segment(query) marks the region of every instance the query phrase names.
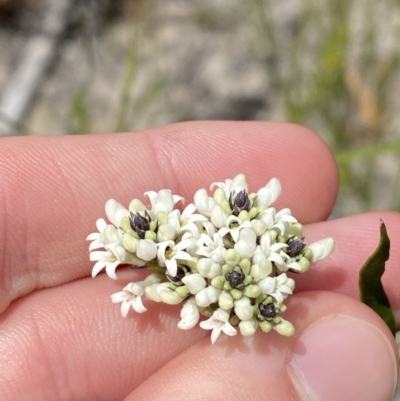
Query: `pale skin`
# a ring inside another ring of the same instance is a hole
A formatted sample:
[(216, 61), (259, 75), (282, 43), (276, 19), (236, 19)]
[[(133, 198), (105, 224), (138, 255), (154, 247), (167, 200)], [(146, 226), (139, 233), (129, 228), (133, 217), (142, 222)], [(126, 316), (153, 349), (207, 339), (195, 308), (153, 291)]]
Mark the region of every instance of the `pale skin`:
[[(40, 138), (2, 138), (0, 144), (0, 399), (5, 401), (22, 400), (158, 400), (315, 400), (318, 394), (323, 401), (390, 400), (396, 383), (398, 358), (393, 338), (381, 319), (358, 301), (358, 270), (379, 241), (379, 218), (386, 223), (392, 242), (391, 257), (384, 280), (398, 323), (400, 318), (400, 269), (400, 219), (397, 213), (387, 211), (373, 212), (326, 222), (334, 204), (338, 189), (338, 171), (331, 152), (317, 135), (304, 128), (288, 124), (257, 122), (193, 122), (127, 134)], [(282, 182), (283, 193), (275, 206), (291, 208), (294, 216), (305, 225), (306, 244), (331, 235), (336, 241), (336, 250), (331, 257), (315, 264), (307, 274), (295, 277), (297, 286), (284, 317), (296, 326), (296, 335), (288, 339), (275, 333), (259, 333), (251, 338), (220, 336), (216, 344), (211, 345), (209, 332), (197, 327), (189, 331), (178, 330), (179, 308), (147, 302), (148, 312), (140, 315), (132, 311), (125, 320), (120, 315), (119, 305), (111, 304), (110, 295), (120, 290), (130, 281), (140, 281), (147, 272), (121, 268), (117, 270), (119, 280), (113, 281), (104, 274), (92, 279), (86, 236), (95, 230), (95, 219), (104, 216), (104, 202), (111, 197), (126, 205), (134, 198), (143, 199), (144, 191), (168, 188), (190, 201), (196, 189), (244, 173), (254, 192), (275, 176)], [(320, 327), (327, 332), (310, 340), (314, 327)], [(306, 354), (310, 357), (300, 370), (296, 365)], [(334, 332), (333, 341), (323, 343)]]

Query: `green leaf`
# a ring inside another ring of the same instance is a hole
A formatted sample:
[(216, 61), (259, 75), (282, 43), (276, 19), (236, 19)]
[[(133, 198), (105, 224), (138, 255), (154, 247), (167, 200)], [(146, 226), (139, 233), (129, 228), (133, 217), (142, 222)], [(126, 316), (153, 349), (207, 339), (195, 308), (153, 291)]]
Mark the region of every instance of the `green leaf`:
[(394, 316), (387, 296), (382, 285), (381, 278), (385, 271), (385, 262), (389, 259), (390, 245), (390, 240), (387, 234), (386, 226), (381, 219), (380, 234), (380, 241), (378, 246), (374, 253), (370, 256), (363, 266), (360, 271), (359, 278), (360, 300), (374, 310), (386, 323), (394, 336), (397, 330), (396, 329)]

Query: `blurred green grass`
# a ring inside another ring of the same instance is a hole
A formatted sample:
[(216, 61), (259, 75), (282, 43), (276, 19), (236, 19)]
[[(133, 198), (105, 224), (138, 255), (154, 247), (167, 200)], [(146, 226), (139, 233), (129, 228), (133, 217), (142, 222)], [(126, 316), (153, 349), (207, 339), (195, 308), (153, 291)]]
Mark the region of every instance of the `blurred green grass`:
[[(212, 34), (221, 30), (234, 29), (239, 24), (246, 25), (248, 34), (248, 45), (255, 59), (262, 61), (270, 87), (266, 92), (266, 104), (273, 102), (276, 106), (265, 110), (260, 117), (264, 119), (277, 119), (304, 125), (319, 133), (327, 142), (336, 156), (341, 176), (341, 198), (351, 195), (357, 198), (360, 212), (371, 209), (374, 189), (371, 178), (374, 172), (374, 163), (378, 158), (400, 153), (400, 136), (396, 127), (397, 109), (391, 104), (395, 95), (393, 91), (395, 80), (399, 79), (400, 47), (396, 46), (389, 51), (382, 51), (382, 23), (387, 31), (387, 37), (400, 38), (400, 24), (391, 26), (378, 18), (382, 11), (399, 10), (400, 4), (394, 0), (371, 1), (343, 0), (309, 0), (290, 2), (298, 8), (288, 20), (277, 14), (277, 3), (272, 0), (236, 0), (235, 4), (241, 12), (216, 13), (203, 2), (192, 2), (191, 21)], [(168, 86), (174, 84), (172, 77), (160, 75), (148, 81), (144, 90), (134, 95), (136, 87), (140, 84), (138, 71), (146, 67), (140, 51), (141, 46), (150, 31), (149, 22), (155, 1), (126, 1), (124, 23), (130, 25), (131, 36), (126, 48), (125, 60), (121, 62), (121, 83), (113, 123), (104, 131), (135, 131), (138, 117), (145, 118), (148, 128), (152, 125), (154, 99), (161, 98), (168, 102)], [(71, 100), (65, 128), (66, 133), (89, 134), (95, 129), (91, 99), (95, 85), (96, 63), (92, 46), (97, 39), (89, 38), (86, 43), (91, 72)], [(400, 211), (400, 201), (393, 200), (390, 206)], [(185, 108), (187, 116), (194, 105), (187, 104)]]

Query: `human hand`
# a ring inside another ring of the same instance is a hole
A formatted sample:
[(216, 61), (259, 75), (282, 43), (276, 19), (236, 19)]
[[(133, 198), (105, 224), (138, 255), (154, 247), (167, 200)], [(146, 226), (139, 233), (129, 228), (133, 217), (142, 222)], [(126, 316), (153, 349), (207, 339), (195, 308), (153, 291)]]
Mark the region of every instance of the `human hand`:
[[(393, 245), (384, 280), (397, 322), (400, 318), (400, 293), (396, 288), (400, 274), (396, 269), (399, 263), (400, 218), (394, 212), (375, 212), (326, 222), (335, 201), (338, 184), (337, 168), (329, 150), (316, 135), (303, 128), (287, 124), (248, 122), (194, 122), (159, 128), (140, 133), (76, 137), (0, 139), (0, 346), (0, 399), (5, 401), (22, 400), (232, 400), (280, 400), (365, 401), (390, 400), (396, 385), (398, 357), (397, 349), (389, 330), (376, 314), (358, 301), (358, 270), (379, 243), (379, 218), (385, 221)], [(152, 303), (145, 314), (130, 313), (126, 319), (121, 319), (119, 306), (111, 303), (110, 294), (120, 290), (129, 281), (142, 279), (147, 272), (119, 269), (116, 283), (103, 274), (92, 280), (86, 237), (95, 230), (94, 223), (102, 215), (106, 199), (113, 198), (124, 204), (148, 191), (168, 188), (190, 200), (196, 189), (244, 172), (251, 188), (260, 188), (272, 177), (278, 177), (284, 189), (276, 207), (290, 207), (295, 217), (304, 225), (306, 244), (331, 235), (336, 241), (336, 250), (328, 259), (315, 263), (307, 274), (296, 277), (296, 293), (288, 299), (284, 317), (295, 324), (296, 334), (290, 338), (259, 332), (253, 337), (220, 337), (214, 346), (210, 343), (209, 332), (196, 328), (186, 332), (177, 328), (180, 307)]]

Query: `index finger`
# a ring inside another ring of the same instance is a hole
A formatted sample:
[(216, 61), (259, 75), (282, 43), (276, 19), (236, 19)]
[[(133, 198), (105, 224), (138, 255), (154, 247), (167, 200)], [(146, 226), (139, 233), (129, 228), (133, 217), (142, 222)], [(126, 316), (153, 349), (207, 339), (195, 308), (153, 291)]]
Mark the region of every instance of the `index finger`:
[(35, 138), (31, 137), (2, 139), (0, 151), (0, 239), (2, 258), (0, 266), (0, 313), (14, 299), (37, 289), (61, 284), (89, 274), (92, 266), (88, 260), (87, 245), (84, 240), (94, 229), (95, 220), (104, 215), (104, 202), (113, 197), (126, 206), (134, 197), (141, 198), (144, 191), (168, 188), (190, 200), (197, 189), (242, 173), (246, 175), (251, 188), (256, 190), (274, 176), (282, 182), (283, 194), (276, 207), (291, 207), (294, 214), (302, 223), (314, 222), (325, 219), (329, 214), (336, 197), (338, 182), (336, 165), (330, 151), (319, 137), (307, 129), (289, 124), (254, 122), (194, 122), (174, 125), (131, 134), (119, 134), (79, 137)]

